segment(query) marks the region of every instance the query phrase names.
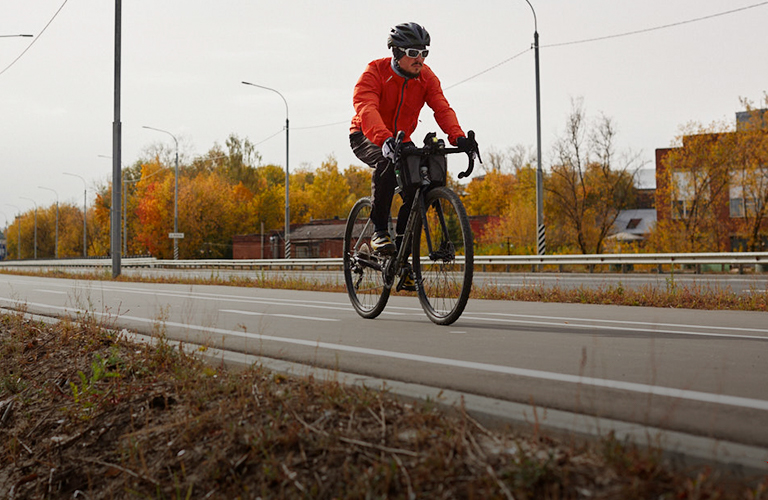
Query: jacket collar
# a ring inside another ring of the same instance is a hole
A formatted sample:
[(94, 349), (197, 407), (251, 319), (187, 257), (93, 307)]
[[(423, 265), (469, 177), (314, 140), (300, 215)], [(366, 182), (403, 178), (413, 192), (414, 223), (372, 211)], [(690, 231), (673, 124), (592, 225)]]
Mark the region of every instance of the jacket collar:
[(418, 79), (420, 75), (411, 76), (402, 70), (397, 63), (394, 57), (390, 57), (390, 66), (394, 73), (398, 76), (407, 80)]

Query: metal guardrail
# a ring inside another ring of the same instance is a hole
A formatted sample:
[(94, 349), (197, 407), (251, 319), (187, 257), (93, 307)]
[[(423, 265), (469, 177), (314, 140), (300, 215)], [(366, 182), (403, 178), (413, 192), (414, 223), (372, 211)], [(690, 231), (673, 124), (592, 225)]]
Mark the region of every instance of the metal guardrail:
[[(479, 255), (474, 257), (475, 267), (496, 266), (530, 266), (534, 270), (541, 266), (582, 265), (586, 266), (611, 265), (653, 265), (657, 266), (694, 265), (698, 268), (702, 265), (719, 265), (736, 266), (741, 269), (745, 266), (758, 266), (760, 270), (768, 268), (768, 252), (726, 252), (722, 253), (674, 253), (620, 254), (522, 255)], [(340, 269), (343, 263), (341, 258), (277, 259), (216, 259), (194, 260), (162, 260), (151, 257), (121, 258), (121, 268), (207, 269)], [(100, 268), (112, 266), (111, 258), (0, 261), (0, 268), (23, 267), (42, 267), (51, 268), (74, 267), (91, 267)]]

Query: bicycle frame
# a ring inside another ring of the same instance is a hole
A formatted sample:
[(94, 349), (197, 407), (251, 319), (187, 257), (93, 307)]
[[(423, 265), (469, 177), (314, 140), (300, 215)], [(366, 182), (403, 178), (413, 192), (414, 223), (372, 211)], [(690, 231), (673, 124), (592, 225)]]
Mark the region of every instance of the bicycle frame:
[[(445, 183), (448, 174), (445, 160), (431, 159), (430, 155), (443, 157), (448, 154), (463, 152), (469, 154), (468, 170), (459, 174), (460, 179), (471, 173), (475, 156), (479, 159), (476, 143), (468, 150), (457, 148), (445, 148), (443, 141), (435, 139), (435, 134), (428, 134), (423, 148), (402, 148), (403, 133), (398, 133), (395, 149), (395, 160), (388, 164), (396, 173), (399, 189), (408, 204), (407, 218), (397, 239), (400, 245), (394, 255), (372, 252), (369, 246), (373, 223), (365, 211), (371, 208), (371, 198), (364, 198), (357, 201), (351, 210), (345, 231), (344, 272), (350, 298), (358, 314), (368, 319), (376, 318), (384, 309), (393, 286), (399, 291), (404, 287), (408, 289), (409, 278), (413, 277), (416, 292), (427, 316), (435, 323), (441, 325), (451, 324), (461, 315), (471, 291), (473, 246), (472, 233), (465, 210), (459, 198)], [(459, 250), (466, 256), (466, 262), (457, 273), (453, 267)], [(417, 161), (405, 161), (409, 156), (418, 156), (424, 159)], [(467, 139), (474, 139), (471, 131)], [(390, 235), (393, 230), (390, 219)]]

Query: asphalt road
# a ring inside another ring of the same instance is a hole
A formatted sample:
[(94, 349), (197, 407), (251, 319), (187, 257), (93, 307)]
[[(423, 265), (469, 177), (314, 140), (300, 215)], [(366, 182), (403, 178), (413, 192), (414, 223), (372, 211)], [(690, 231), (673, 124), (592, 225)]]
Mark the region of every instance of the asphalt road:
[(94, 313), (109, 325), (145, 333), (164, 330), (169, 338), (322, 366), (350, 372), (456, 390), (501, 399), (599, 416), (768, 448), (768, 313), (684, 310), (573, 304), (550, 304), (471, 300), (461, 320), (446, 328), (433, 325), (422, 312), (417, 298), (393, 296), (379, 320), (364, 320), (356, 315), (345, 294), (223, 287), (91, 281), (0, 275), (0, 307), (25, 305), (30, 312), (51, 315)]
[[(638, 289), (649, 287), (663, 290), (673, 286), (684, 287), (694, 289), (731, 291), (735, 293), (765, 293), (768, 288), (768, 273), (747, 274), (727, 273), (709, 273), (695, 274), (690, 272), (664, 273), (583, 273), (529, 272), (484, 272), (476, 266), (474, 276), (474, 286), (493, 285), (512, 289), (527, 287), (542, 287), (546, 288), (555, 286), (565, 289), (611, 287), (620, 285), (627, 289)], [(231, 276), (244, 277), (262, 276), (267, 277), (301, 277), (318, 282), (343, 284), (343, 274), (337, 270), (267, 270), (263, 271), (212, 269), (133, 269), (127, 268), (122, 271), (126, 276), (179, 276), (189, 278), (208, 278), (216, 276), (226, 279)]]
[[(639, 289), (647, 287), (664, 290), (674, 286), (704, 290), (731, 291), (738, 294), (765, 293), (768, 289), (768, 273), (709, 273), (695, 274), (690, 271), (658, 274), (659, 273), (556, 272), (484, 272), (481, 266), (476, 266), (474, 274), (474, 286), (492, 285), (512, 289), (530, 287), (559, 287), (563, 289), (613, 287), (620, 285), (626, 289)], [(208, 279), (214, 277), (225, 279), (232, 277), (296, 278), (300, 277), (317, 283), (329, 283), (343, 285), (343, 273), (339, 270), (249, 270), (227, 269), (171, 269), (127, 268), (120, 270), (124, 276), (160, 278), (179, 277), (189, 279)], [(93, 272), (95, 268), (67, 268), (66, 272), (74, 273), (83, 272)], [(58, 268), (43, 266), (26, 268), (27, 271), (40, 272)], [(111, 268), (100, 268), (105, 272), (110, 272)]]

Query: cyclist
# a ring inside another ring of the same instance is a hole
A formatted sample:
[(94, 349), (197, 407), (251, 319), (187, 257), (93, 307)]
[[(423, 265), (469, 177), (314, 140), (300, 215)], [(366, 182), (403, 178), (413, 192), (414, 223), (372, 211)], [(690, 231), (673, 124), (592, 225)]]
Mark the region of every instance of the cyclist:
[(437, 123), (447, 136), (450, 143), (466, 151), (472, 151), (477, 143), (468, 139), (459, 124), (456, 115), (443, 94), (439, 80), (431, 69), (423, 63), (429, 52), (430, 36), (422, 26), (413, 22), (395, 25), (390, 31), (386, 45), (392, 50), (392, 56), (371, 61), (354, 87), (353, 98), (355, 114), (350, 127), (350, 145), (355, 155), (374, 170), (372, 178), (372, 206), (370, 218), (374, 226), (374, 235), (371, 241), (372, 251), (384, 255), (394, 255), (401, 240), (415, 189), (401, 194), (404, 201), (397, 218), (396, 237), (394, 244), (388, 232), (388, 222), (391, 205), (397, 183), (394, 168), (389, 168), (390, 163), (395, 161), (394, 136), (400, 129), (406, 133), (403, 148), (415, 147), (409, 138), (416, 128), (421, 109), (426, 104), (432, 109)]

